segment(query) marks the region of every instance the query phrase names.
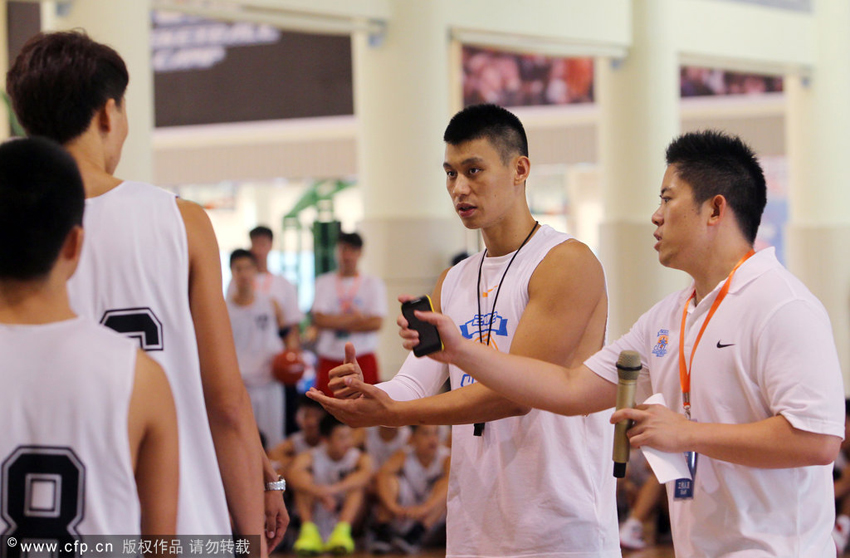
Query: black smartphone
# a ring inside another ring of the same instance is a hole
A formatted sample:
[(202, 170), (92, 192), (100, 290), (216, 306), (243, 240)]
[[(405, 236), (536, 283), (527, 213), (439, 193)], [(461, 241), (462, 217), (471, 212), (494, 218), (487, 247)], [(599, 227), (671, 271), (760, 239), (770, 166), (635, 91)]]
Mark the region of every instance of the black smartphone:
[(414, 356), (421, 357), (442, 350), (443, 346), (437, 327), (433, 325), (418, 319), (414, 314), (414, 310), (429, 311), (433, 312), (433, 307), (429, 296), (425, 295), (424, 296), (404, 302), (401, 306), (402, 314), (408, 322), (410, 329), (416, 330), (419, 334), (419, 343), (413, 350)]

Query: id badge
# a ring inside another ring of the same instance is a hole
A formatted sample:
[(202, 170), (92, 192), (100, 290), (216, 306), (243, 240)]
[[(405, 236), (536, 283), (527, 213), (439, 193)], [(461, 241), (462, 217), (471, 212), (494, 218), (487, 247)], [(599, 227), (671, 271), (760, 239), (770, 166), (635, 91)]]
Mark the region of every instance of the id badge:
[(675, 480), (674, 493), (674, 500), (688, 500), (693, 499), (694, 491), (694, 482), (696, 471), (698, 453), (691, 451), (684, 454), (691, 474), (691, 479), (683, 478)]

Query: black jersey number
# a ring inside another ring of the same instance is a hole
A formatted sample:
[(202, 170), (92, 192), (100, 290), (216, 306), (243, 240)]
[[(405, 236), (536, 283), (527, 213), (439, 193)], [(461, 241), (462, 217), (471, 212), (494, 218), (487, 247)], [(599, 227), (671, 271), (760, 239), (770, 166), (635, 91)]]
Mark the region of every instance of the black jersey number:
[[(0, 554), (9, 558), (18, 558), (21, 554), (21, 541), (59, 542), (59, 549), (63, 550), (66, 543), (73, 542), (79, 535), (76, 529), (84, 516), (85, 467), (71, 448), (63, 447), (40, 446), (19, 446), (2, 463), (2, 511), (2, 517), (8, 526), (2, 537), (2, 546)], [(67, 553), (60, 551), (59, 556), (73, 556), (74, 552)], [(12, 547), (8, 544), (12, 536), (17, 543)]]
[(99, 323), (129, 337), (139, 340), (140, 348), (146, 351), (159, 351), (164, 349), (162, 323), (150, 308), (126, 308), (122, 309), (107, 310)]

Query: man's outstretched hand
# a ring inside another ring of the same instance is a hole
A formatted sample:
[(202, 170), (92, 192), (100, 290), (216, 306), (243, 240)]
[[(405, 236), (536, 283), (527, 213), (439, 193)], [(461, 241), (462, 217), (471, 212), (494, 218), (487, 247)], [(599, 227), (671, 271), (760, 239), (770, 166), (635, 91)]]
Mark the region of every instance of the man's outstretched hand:
[(400, 426), (405, 424), (397, 414), (397, 402), (392, 399), (382, 390), (350, 375), (343, 380), (347, 390), (352, 394), (346, 399), (341, 399), (329, 397), (313, 387), (307, 392), (307, 396), (318, 402), (331, 414), (344, 423), (352, 427), (363, 427), (380, 425), (387, 426)]
[(358, 397), (360, 394), (352, 390), (345, 384), (345, 379), (349, 377), (363, 381), (363, 375), (360, 367), (356, 359), (356, 354), (354, 345), (348, 341), (345, 346), (345, 355), (343, 364), (330, 370), (328, 386), (335, 398), (346, 399), (344, 398)]

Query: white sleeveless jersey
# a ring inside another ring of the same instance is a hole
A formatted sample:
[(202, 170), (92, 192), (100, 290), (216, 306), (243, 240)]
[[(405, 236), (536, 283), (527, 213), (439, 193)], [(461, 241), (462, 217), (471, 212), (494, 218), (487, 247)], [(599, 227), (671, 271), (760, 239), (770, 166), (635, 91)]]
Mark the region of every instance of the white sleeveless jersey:
[(367, 454), (372, 458), (374, 468), (378, 469), (397, 451), (405, 446), (409, 439), (411, 434), (411, 429), (407, 426), (398, 427), (395, 437), (388, 442), (384, 440), (380, 437), (380, 427), (376, 426), (367, 428), (366, 433), (365, 446)]
[(48, 539), (63, 532), (79, 535), (138, 535), (140, 531), (140, 508), (131, 459), (128, 432), (128, 414), (135, 373), (136, 349), (133, 343), (85, 318), (79, 318), (42, 325), (0, 325), (0, 408), (3, 414), (3, 427), (0, 431), (0, 460), (2, 467), (0, 533), (22, 540), (29, 538)]
[(414, 448), (409, 446), (404, 448), (405, 460), (400, 473), (401, 481), (410, 489), (414, 502), (405, 505), (416, 505), (424, 503), (429, 495), (434, 485), (443, 476), (445, 460), (450, 454), (449, 448), (439, 445), (434, 459), (426, 468), (417, 457)]
[(316, 447), (308, 444), (302, 431), (298, 431), (290, 435), (287, 439), (292, 441), (293, 449), (295, 455), (299, 455)]
[(320, 485), (331, 485), (339, 482), (356, 470), (361, 454), (360, 450), (356, 448), (349, 449), (339, 461), (335, 461), (328, 455), (326, 445), (323, 444), (311, 450), (312, 456), (312, 470), (314, 483)]
[[(609, 424), (610, 411), (579, 417), (567, 417), (534, 409), (524, 416), (511, 417), (487, 423), (482, 437), (473, 436), (473, 425), (455, 425), (452, 431), (452, 462), (448, 495), (447, 556), (488, 556), (609, 557), (620, 556), (611, 452), (614, 428)], [(499, 295), (494, 315), (490, 318), (498, 284), (513, 254), (484, 258), (480, 292), (476, 288), (483, 252), (468, 258), (451, 269), (443, 282), (441, 296), (442, 312), (452, 318), (466, 338), (476, 340), (487, 337), (490, 325), (491, 348), (509, 353), (515, 330), (528, 302), (528, 285), (532, 274), (551, 249), (571, 237), (543, 225), (520, 251), (507, 273)], [(452, 390), (471, 384), (475, 380), (458, 368), (450, 365), (449, 371)], [(477, 296), (481, 299), (481, 317), (477, 308)]]
[(272, 374), (272, 363), (274, 356), (283, 350), (283, 343), (278, 335), (277, 319), (274, 307), (269, 296), (256, 293), (253, 302), (247, 306), (239, 305), (229, 299), (227, 304), (241, 376), (246, 386), (253, 387), (265, 386), (274, 382)]
[(177, 411), (180, 445), (180, 484), (177, 534), (196, 535), (217, 535), (231, 532), (225, 497), (207, 416), (201, 381), (196, 339), (189, 306), (188, 291), (189, 257), (186, 230), (173, 194), (151, 185), (134, 182), (125, 182), (106, 193), (86, 200), (84, 223), (86, 234), (78, 269), (68, 284), (72, 307), (78, 312), (138, 341), (139, 346), (162, 365), (170, 383)]

